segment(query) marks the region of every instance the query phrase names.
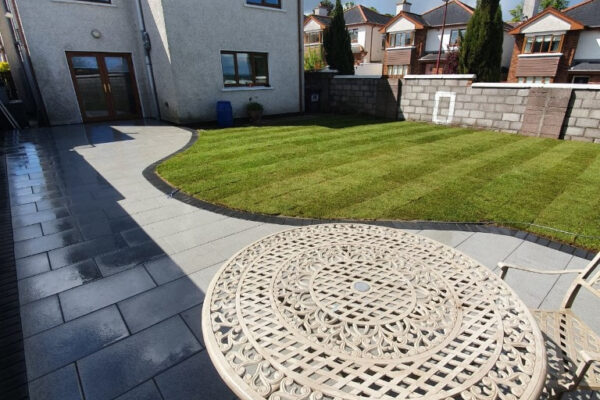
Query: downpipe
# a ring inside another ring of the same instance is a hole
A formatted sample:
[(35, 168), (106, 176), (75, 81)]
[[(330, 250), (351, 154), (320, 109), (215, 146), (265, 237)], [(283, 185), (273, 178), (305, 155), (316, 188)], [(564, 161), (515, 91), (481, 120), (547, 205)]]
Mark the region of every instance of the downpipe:
[(138, 18), (138, 22), (140, 27), (145, 56), (145, 63), (148, 80), (153, 97), (156, 114), (158, 120), (162, 120), (158, 96), (156, 87), (154, 71), (151, 56), (151, 43), (149, 35), (146, 29), (146, 27), (141, 0), (136, 0), (136, 9)]

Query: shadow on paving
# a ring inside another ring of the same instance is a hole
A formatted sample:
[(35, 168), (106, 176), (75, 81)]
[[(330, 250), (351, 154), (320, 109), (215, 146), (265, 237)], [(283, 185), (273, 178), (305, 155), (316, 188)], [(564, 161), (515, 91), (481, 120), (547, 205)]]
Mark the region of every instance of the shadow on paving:
[[(221, 399), (234, 398), (214, 369), (203, 346), (201, 332), (201, 304), (205, 295), (195, 282), (183, 273), (176, 279), (159, 285), (142, 263), (158, 259), (172, 267), (176, 265), (118, 202), (128, 201), (75, 150), (121, 141), (136, 140), (135, 134), (123, 134), (139, 122), (110, 127), (105, 125), (68, 126), (17, 132), (6, 140), (8, 176), (15, 243), (14, 247), (30, 399), (111, 399), (116, 397), (153, 399), (172, 398)], [(153, 204), (168, 200), (164, 194), (156, 192), (156, 199), (138, 199), (140, 207), (152, 208)], [(113, 154), (116, 169), (128, 154)]]

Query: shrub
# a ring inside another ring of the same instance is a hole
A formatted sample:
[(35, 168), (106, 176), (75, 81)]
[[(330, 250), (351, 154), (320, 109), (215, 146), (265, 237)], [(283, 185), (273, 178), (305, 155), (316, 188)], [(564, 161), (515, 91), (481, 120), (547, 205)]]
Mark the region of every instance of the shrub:
[(10, 70), (10, 66), (8, 62), (0, 62), (0, 73), (7, 72), (11, 71)]
[(264, 108), (261, 103), (255, 102), (249, 102), (247, 106), (247, 111), (250, 112), (259, 111), (263, 111), (264, 109)]

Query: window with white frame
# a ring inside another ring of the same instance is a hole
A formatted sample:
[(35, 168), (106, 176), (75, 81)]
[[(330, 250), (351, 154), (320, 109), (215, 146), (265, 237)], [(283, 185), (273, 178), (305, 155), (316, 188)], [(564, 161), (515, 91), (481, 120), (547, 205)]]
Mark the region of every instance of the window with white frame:
[(414, 31), (406, 31), (404, 32), (397, 32), (389, 33), (389, 47), (399, 47), (410, 46), (414, 44)]
[(388, 65), (387, 68), (387, 75), (390, 76), (403, 76), (408, 74), (409, 69), (409, 65)]
[(551, 77), (538, 77), (532, 76), (534, 77), (518, 77), (518, 83), (551, 83)]
[(357, 29), (351, 29), (348, 31), (350, 36), (351, 42), (352, 43), (358, 43), (358, 36), (359, 30)]

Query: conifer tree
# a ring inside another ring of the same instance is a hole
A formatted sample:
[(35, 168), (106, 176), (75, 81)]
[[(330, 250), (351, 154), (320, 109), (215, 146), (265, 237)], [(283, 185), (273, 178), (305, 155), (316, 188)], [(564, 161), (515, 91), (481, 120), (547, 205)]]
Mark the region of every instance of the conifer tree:
[(459, 62), (459, 71), (464, 74), (469, 73), (476, 74), (478, 80), (484, 82), (498, 82), (501, 77), (501, 64), (504, 26), (501, 8), (498, 0), (478, 0), (476, 8), (467, 26), (467, 30), (464, 39), (461, 43)]
[(331, 24), (324, 32), (324, 47), (326, 60), (331, 69), (337, 70), (340, 74), (349, 75), (354, 74), (354, 59), (351, 48), (350, 36), (346, 28), (343, 8), (340, 0), (336, 0), (336, 5), (334, 9)]

